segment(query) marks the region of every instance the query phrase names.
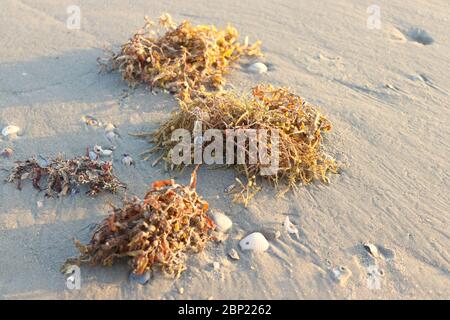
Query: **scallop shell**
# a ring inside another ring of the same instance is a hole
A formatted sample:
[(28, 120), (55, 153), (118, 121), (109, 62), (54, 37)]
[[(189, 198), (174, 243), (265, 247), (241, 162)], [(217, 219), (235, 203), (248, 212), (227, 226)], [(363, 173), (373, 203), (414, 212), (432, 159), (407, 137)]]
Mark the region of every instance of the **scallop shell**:
[(242, 251), (248, 250), (256, 252), (261, 252), (266, 251), (269, 247), (269, 243), (264, 236), (264, 235), (258, 232), (255, 232), (251, 234), (242, 239), (239, 243), (240, 246)]
[(16, 135), (20, 130), (20, 128), (16, 126), (13, 125), (9, 125), (2, 129), (2, 135), (6, 137), (10, 135)]
[(216, 210), (215, 210), (211, 212), (211, 216), (214, 221), (216, 225), (216, 229), (221, 232), (225, 232), (229, 230), (231, 228), (232, 224), (232, 223), (231, 219), (221, 212)]
[(248, 71), (252, 73), (259, 74), (266, 73), (268, 70), (267, 66), (263, 63), (261, 62), (257, 62), (252, 64), (247, 68)]

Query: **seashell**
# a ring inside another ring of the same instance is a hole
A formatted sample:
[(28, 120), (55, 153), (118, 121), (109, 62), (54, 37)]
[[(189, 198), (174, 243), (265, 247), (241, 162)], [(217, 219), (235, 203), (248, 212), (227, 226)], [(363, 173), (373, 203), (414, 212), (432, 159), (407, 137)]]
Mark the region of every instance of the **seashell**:
[(249, 66), (248, 66), (247, 70), (252, 73), (259, 74), (266, 73), (268, 70), (267, 66), (263, 63), (261, 62), (258, 62), (254, 63)]
[(220, 263), (218, 262), (213, 262), (213, 267), (215, 271), (216, 269), (216, 271), (220, 270)]
[(286, 216), (286, 218), (284, 222), (283, 223), (284, 226), (287, 233), (288, 232), (290, 234), (295, 234), (297, 239), (299, 239), (299, 232), (296, 226), (290, 221), (288, 216)]
[(101, 126), (101, 122), (94, 117), (89, 115), (86, 115), (82, 117), (82, 120), (86, 125), (91, 126)]
[(6, 157), (8, 158), (12, 156), (14, 151), (13, 150), (12, 148), (6, 148), (2, 150), (0, 154), (1, 156)]
[(248, 250), (256, 252), (261, 252), (266, 251), (269, 247), (269, 243), (264, 236), (264, 235), (258, 232), (255, 232), (251, 234), (242, 239), (239, 243), (240, 246), (242, 251)]
[(17, 135), (20, 130), (19, 126), (9, 125), (2, 129), (2, 135), (5, 137), (12, 135)]
[(224, 189), (224, 193), (229, 193), (233, 191), (236, 187), (236, 185), (234, 184), (230, 184), (232, 185), (228, 186)]
[(129, 277), (130, 281), (133, 281), (138, 283), (142, 285), (148, 284), (147, 283), (150, 279), (150, 272), (148, 271), (141, 275), (137, 275), (132, 272), (130, 273)]
[(379, 256), (378, 248), (375, 245), (371, 243), (364, 243), (363, 245), (366, 251), (372, 255), (373, 257), (378, 258)]
[(231, 219), (221, 212), (216, 210), (215, 210), (211, 212), (211, 216), (214, 221), (216, 225), (216, 229), (221, 232), (225, 232), (231, 228), (232, 224), (232, 223)]
[(127, 154), (124, 154), (122, 160), (121, 159), (122, 163), (123, 164), (129, 166), (134, 165), (134, 161), (132, 157)]
[(184, 292), (185, 291), (183, 287), (180, 287), (178, 290), (179, 294), (181, 294), (181, 296)]
[(240, 259), (239, 255), (235, 249), (231, 249), (228, 253), (228, 255), (231, 259), (235, 260), (239, 260)]
[(111, 156), (113, 152), (113, 150), (109, 149), (104, 149), (100, 146), (99, 145), (95, 145), (94, 148), (94, 152), (99, 155), (102, 156)]

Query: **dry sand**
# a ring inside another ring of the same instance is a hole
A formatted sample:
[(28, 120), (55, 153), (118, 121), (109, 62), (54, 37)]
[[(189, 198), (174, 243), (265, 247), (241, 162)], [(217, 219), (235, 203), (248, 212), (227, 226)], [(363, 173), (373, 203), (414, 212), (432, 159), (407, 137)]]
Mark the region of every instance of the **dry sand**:
[[(187, 270), (177, 282), (158, 274), (145, 286), (128, 282), (126, 264), (105, 268), (81, 268), (82, 282), (80, 290), (68, 290), (59, 268), (66, 258), (76, 253), (70, 237), (88, 241), (90, 232), (87, 226), (107, 215), (107, 199), (117, 203), (121, 198), (107, 195), (92, 199), (82, 195), (60, 199), (47, 199), (28, 184), (21, 192), (11, 184), (0, 184), (0, 299), (73, 299), (171, 299), (242, 298), (285, 299), (450, 298), (450, 201), (449, 196), (450, 120), (449, 107), (450, 7), (447, 0), (376, 0), (381, 10), (381, 30), (367, 29), (367, 8), (373, 1), (234, 1), (76, 1), (82, 13), (81, 30), (68, 30), (66, 9), (74, 0), (2, 0), (0, 14), (1, 45), (0, 50), (0, 127), (15, 123), (24, 130), (15, 141), (0, 140), (0, 148), (11, 147), (16, 151), (11, 159), (0, 159), (0, 167), (9, 169), (15, 161), (39, 154), (49, 156), (61, 153), (68, 157), (83, 153), (86, 147), (94, 144), (109, 145), (101, 129), (85, 129), (79, 118), (87, 114), (117, 125), (122, 138), (117, 144), (114, 160), (117, 175), (130, 185), (128, 194), (142, 195), (151, 181), (169, 176), (160, 166), (151, 167), (151, 162), (138, 161), (135, 168), (121, 166), (120, 155), (127, 152), (138, 160), (138, 153), (148, 146), (146, 142), (129, 136), (127, 132), (155, 128), (176, 106), (173, 96), (153, 95), (145, 88), (129, 89), (118, 74), (99, 75), (96, 60), (104, 46), (121, 44), (142, 25), (145, 13), (155, 19), (161, 12), (170, 12), (175, 20), (190, 19), (195, 23), (237, 26), (242, 35), (262, 40), (265, 59), (272, 69), (265, 75), (251, 75), (238, 68), (229, 78), (234, 87), (245, 89), (261, 81), (284, 85), (318, 105), (335, 125), (328, 141), (332, 153), (348, 165), (342, 174), (333, 176), (331, 185), (315, 184), (286, 195), (286, 199), (275, 199), (275, 192), (267, 185), (247, 209), (233, 204), (223, 191), (235, 179), (233, 170), (213, 171), (203, 167), (199, 175), (199, 192), (215, 207), (226, 212), (235, 223), (224, 244), (212, 245), (203, 253), (190, 257)], [(251, 231), (281, 230), (281, 238), (271, 241), (270, 249), (262, 254), (239, 253), (242, 258), (236, 262), (225, 256), (229, 249), (238, 247), (238, 240)], [(300, 240), (286, 234), (281, 225), (287, 214), (300, 231)], [(414, 28), (423, 28), (435, 41), (425, 46), (415, 41)], [(380, 256), (374, 259), (362, 248), (365, 241), (379, 246)], [(334, 276), (342, 265), (341, 283)], [(220, 270), (214, 270), (213, 262), (220, 262)], [(6, 171), (0, 171), (0, 179), (6, 178)], [(178, 179), (188, 181), (187, 173)]]

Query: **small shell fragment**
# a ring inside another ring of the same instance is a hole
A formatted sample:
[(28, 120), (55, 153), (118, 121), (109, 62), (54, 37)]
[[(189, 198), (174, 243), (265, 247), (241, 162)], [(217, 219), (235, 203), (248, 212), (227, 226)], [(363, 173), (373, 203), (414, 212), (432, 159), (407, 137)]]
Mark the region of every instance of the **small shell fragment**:
[(2, 129), (2, 135), (5, 137), (7, 137), (11, 135), (17, 135), (20, 130), (19, 126), (9, 125)]
[(100, 146), (99, 145), (95, 145), (94, 148), (94, 152), (99, 155), (102, 156), (111, 156), (113, 152), (113, 150), (109, 149), (104, 149)]
[(219, 269), (220, 271), (220, 263), (215, 261), (214, 263), (213, 261), (213, 266), (214, 270), (218, 271)]
[(290, 234), (295, 234), (297, 239), (299, 239), (299, 232), (297, 228), (290, 220), (288, 216), (286, 216), (286, 218), (284, 222), (283, 223), (284, 226), (287, 233), (288, 232)]
[(91, 126), (100, 126), (101, 124), (102, 123), (95, 118), (95, 117), (88, 115), (86, 115), (82, 117), (82, 120), (86, 125)]
[(232, 224), (232, 223), (231, 219), (221, 212), (216, 210), (214, 210), (211, 212), (211, 216), (214, 221), (216, 225), (216, 229), (221, 232), (225, 232), (229, 230), (231, 228)]
[(240, 259), (239, 255), (235, 249), (231, 249), (228, 253), (228, 255), (231, 259), (235, 260), (239, 260)]
[(242, 251), (248, 250), (256, 252), (261, 252), (266, 251), (269, 247), (269, 243), (264, 236), (264, 235), (258, 232), (255, 232), (251, 234), (242, 239), (239, 243), (240, 246)]
[(262, 74), (267, 72), (268, 70), (267, 66), (263, 63), (261, 62), (257, 62), (252, 64), (246, 69), (251, 73), (258, 74)]
[(121, 161), (123, 165), (130, 166), (135, 164), (133, 158), (129, 155), (128, 154), (124, 154), (122, 159)]
[(372, 255), (373, 257), (378, 258), (379, 256), (378, 248), (375, 245), (371, 243), (364, 243), (363, 245), (366, 251)]
[(233, 191), (236, 187), (236, 185), (234, 184), (232, 184), (230, 185), (224, 189), (224, 193), (229, 193)]

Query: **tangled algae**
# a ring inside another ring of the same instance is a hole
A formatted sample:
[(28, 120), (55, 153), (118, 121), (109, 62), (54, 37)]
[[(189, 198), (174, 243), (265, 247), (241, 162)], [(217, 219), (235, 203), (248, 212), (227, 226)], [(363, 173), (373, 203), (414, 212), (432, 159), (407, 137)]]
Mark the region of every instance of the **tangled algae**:
[[(82, 156), (69, 159), (64, 159), (60, 156), (50, 160), (47, 160), (41, 157), (40, 161), (35, 158), (32, 158), (25, 161), (17, 161), (15, 165), (7, 179), (8, 182), (17, 182), (17, 189), (21, 189), (23, 181), (30, 180), (35, 188), (39, 190), (45, 190), (47, 196), (51, 197), (58, 196), (63, 196), (73, 193), (78, 192), (82, 185), (86, 185), (90, 189), (86, 192), (91, 195), (95, 195), (101, 192), (106, 191), (114, 193), (126, 186), (117, 177), (113, 175), (113, 166), (111, 161), (90, 160), (89, 156)], [(45, 179), (45, 187), (40, 186)]]
[(155, 181), (142, 201), (136, 197), (124, 202), (123, 207), (119, 208), (113, 207), (112, 213), (97, 226), (89, 244), (83, 245), (77, 241), (76, 245), (81, 253), (77, 259), (68, 259), (62, 269), (63, 273), (71, 264), (89, 263), (95, 265), (111, 266), (117, 258), (128, 258), (134, 275), (141, 275), (156, 266), (160, 267), (168, 275), (177, 276), (186, 269), (185, 261), (187, 251), (199, 252), (204, 248), (208, 240), (212, 239), (211, 232), (215, 227), (214, 223), (206, 214), (209, 204), (196, 193), (196, 170), (193, 171), (189, 187), (177, 184), (172, 180)]
[[(232, 165), (247, 178), (247, 182), (243, 183), (237, 178), (242, 187), (235, 196), (235, 200), (241, 200), (246, 204), (259, 188), (256, 184), (256, 177), (261, 176), (268, 179), (277, 185), (281, 182), (288, 186), (280, 192), (295, 188), (300, 183), (308, 184), (314, 180), (321, 180), (326, 183), (330, 182), (327, 174), (337, 172), (338, 167), (334, 159), (325, 153), (323, 146), (323, 134), (332, 128), (330, 121), (318, 111), (316, 107), (304, 101), (304, 99), (285, 88), (276, 88), (270, 85), (259, 85), (254, 87), (251, 96), (240, 96), (233, 92), (228, 91), (207, 93), (199, 92), (192, 94), (190, 99), (179, 101), (180, 107), (156, 132), (136, 134), (140, 136), (148, 137), (155, 146), (145, 153), (162, 153), (158, 159), (162, 159), (172, 168), (183, 168), (183, 164), (177, 166), (173, 165), (171, 150), (178, 144), (177, 140), (172, 139), (172, 133), (178, 129), (185, 129), (192, 132), (197, 121), (201, 120), (203, 131), (210, 129), (219, 129), (226, 136), (227, 130), (254, 129), (264, 129), (271, 132), (278, 131), (279, 136), (278, 151), (278, 170), (272, 174), (263, 173), (265, 166), (262, 162), (238, 164)], [(207, 141), (202, 141), (203, 147), (207, 145)], [(267, 143), (258, 139), (257, 143)], [(190, 144), (194, 147), (194, 141)]]
[(129, 41), (122, 45), (120, 52), (116, 54), (112, 53), (110, 58), (99, 59), (99, 63), (106, 69), (119, 70), (126, 81), (133, 85), (143, 82), (152, 87), (159, 87), (178, 94), (182, 98), (187, 97), (192, 89), (217, 89), (222, 87), (225, 82), (224, 76), (229, 70), (232, 63), (236, 61), (242, 56), (261, 56), (259, 40), (252, 45), (248, 45), (248, 37), (243, 44), (238, 42), (238, 31), (231, 26), (221, 29), (208, 25), (202, 25), (194, 26), (186, 20), (176, 27), (169, 14), (163, 14), (159, 19), (158, 27), (146, 17), (146, 23), (143, 29), (137, 32)]

